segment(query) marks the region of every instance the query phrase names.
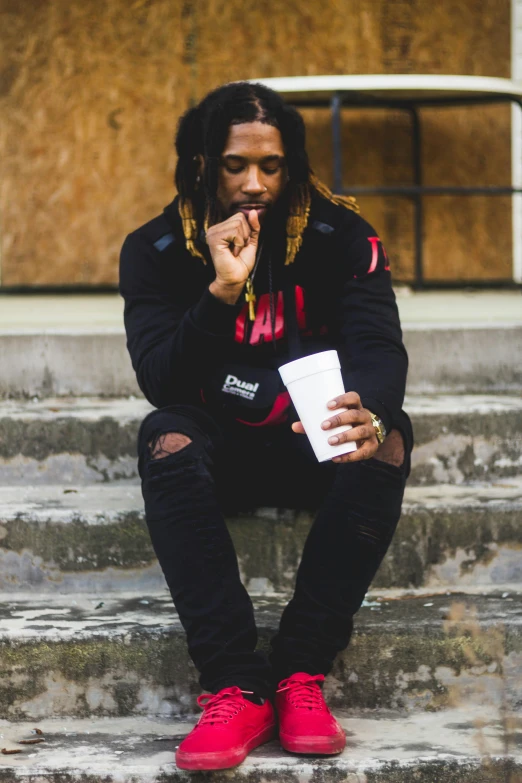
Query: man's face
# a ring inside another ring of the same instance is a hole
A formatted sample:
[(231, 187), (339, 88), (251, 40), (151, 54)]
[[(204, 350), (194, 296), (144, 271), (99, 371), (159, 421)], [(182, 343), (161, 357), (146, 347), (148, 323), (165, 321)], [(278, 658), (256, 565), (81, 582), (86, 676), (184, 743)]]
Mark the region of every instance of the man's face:
[(287, 180), (287, 172), (282, 138), (278, 129), (270, 125), (259, 122), (252, 122), (236, 125), (231, 125), (220, 162), (217, 196), (225, 219), (240, 211), (247, 217), (250, 209), (256, 209), (261, 223), (284, 190)]

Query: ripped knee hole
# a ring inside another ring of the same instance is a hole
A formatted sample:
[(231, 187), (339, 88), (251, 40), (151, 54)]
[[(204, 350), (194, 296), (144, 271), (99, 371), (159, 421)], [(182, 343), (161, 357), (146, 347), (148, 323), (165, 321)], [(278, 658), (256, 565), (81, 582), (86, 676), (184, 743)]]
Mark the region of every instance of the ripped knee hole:
[(156, 460), (164, 458), (183, 449), (192, 442), (189, 437), (181, 433), (171, 432), (158, 435), (149, 443), (150, 455), (152, 459)]

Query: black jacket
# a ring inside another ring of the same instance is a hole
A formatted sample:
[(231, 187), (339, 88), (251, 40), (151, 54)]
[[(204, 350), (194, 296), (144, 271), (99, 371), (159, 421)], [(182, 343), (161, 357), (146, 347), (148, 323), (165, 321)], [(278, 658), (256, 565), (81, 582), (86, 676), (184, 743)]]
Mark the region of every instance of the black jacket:
[(335, 347), (340, 354), (346, 391), (358, 391), (364, 406), (380, 416), (388, 432), (403, 403), (408, 363), (386, 253), (373, 228), (356, 213), (314, 194), (308, 225), (301, 248), (292, 265), (284, 266), (284, 243), (273, 242), (269, 251), (263, 238), (263, 249), (254, 281), (258, 312), (253, 326), (247, 319), (245, 302), (227, 306), (210, 293), (207, 287), (215, 276), (209, 254), (206, 265), (186, 250), (176, 198), (160, 215), (126, 237), (120, 259), (120, 291), (125, 301), (124, 315), (128, 348), (142, 393), (156, 407), (197, 401), (201, 405), (202, 390), (215, 370), (226, 363), (274, 368), (289, 360), (282, 294), (272, 298), (272, 309), (268, 292), (295, 289), (302, 355)]

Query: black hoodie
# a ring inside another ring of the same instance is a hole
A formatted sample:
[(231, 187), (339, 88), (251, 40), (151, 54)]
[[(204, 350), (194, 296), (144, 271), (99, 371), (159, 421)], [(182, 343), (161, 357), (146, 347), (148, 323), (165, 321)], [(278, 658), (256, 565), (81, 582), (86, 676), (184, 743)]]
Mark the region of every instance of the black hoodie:
[(289, 360), (288, 331), (284, 316), (288, 311), (281, 291), (294, 291), (302, 355), (333, 348), (339, 351), (346, 391), (357, 391), (364, 406), (380, 417), (388, 432), (403, 403), (408, 363), (386, 253), (374, 229), (355, 212), (314, 195), (301, 249), (292, 264), (284, 267), (284, 243), (271, 242), (261, 233), (262, 250), (254, 281), (256, 297), (256, 321), (249, 322), (243, 296), (236, 306), (222, 303), (207, 290), (215, 275), (209, 252), (206, 263), (190, 254), (185, 246), (177, 198), (157, 217), (129, 235), (122, 246), (120, 265), (120, 291), (125, 301), (124, 315), (128, 349), (142, 394), (157, 408), (178, 403), (202, 404), (209, 379), (225, 365), (274, 368)]

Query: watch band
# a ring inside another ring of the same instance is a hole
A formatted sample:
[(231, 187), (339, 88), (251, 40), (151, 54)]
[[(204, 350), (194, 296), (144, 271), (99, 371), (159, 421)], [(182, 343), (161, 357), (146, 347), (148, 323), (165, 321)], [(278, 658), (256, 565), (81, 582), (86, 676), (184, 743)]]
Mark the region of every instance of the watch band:
[(372, 422), (379, 444), (381, 444), (384, 442), (386, 435), (386, 429), (383, 423), (380, 418), (370, 411), (371, 418)]

